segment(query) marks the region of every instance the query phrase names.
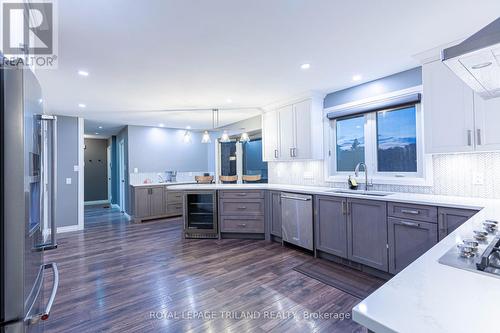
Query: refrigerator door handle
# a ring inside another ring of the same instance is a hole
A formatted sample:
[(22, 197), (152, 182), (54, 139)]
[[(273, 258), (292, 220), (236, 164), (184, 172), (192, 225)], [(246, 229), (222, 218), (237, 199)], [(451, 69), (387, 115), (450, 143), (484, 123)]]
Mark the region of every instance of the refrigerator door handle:
[(44, 264), (43, 267), (44, 271), (47, 269), (52, 269), (54, 275), (53, 280), (52, 290), (49, 298), (45, 308), (43, 312), (33, 316), (28, 317), (24, 320), (27, 321), (31, 324), (35, 324), (41, 320), (46, 320), (49, 318), (51, 309), (56, 296), (59, 283), (59, 273), (58, 268), (56, 263), (52, 262), (53, 263)]
[(52, 126), (48, 126), (52, 131), (51, 136), (52, 138), (51, 143), (50, 170), (46, 170), (50, 173), (50, 179), (51, 179), (49, 204), (50, 206), (50, 241), (39, 245), (35, 249), (40, 251), (49, 250), (57, 248), (56, 233), (57, 231), (55, 213), (56, 209), (57, 191), (57, 116), (42, 115), (41, 120)]

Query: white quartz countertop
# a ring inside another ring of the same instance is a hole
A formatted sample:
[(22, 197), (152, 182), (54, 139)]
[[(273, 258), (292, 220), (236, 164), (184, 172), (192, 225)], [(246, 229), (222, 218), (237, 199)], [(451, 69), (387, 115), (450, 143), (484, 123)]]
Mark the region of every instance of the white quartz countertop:
[(472, 237), (472, 230), (482, 230), (481, 223), (487, 219), (500, 221), (500, 200), (402, 193), (396, 193), (386, 196), (378, 197), (331, 192), (331, 188), (274, 184), (205, 184), (168, 186), (169, 189), (184, 190), (264, 189), (302, 193), (365, 198), (377, 200), (482, 210), (474, 216), (360, 303), (353, 310), (353, 320), (375, 332), (491, 332), (499, 331), (498, 323), (500, 292), (500, 278), (450, 267), (439, 263), (438, 259), (462, 239)]
[(135, 187), (144, 187), (163, 186), (179, 185), (186, 184), (196, 184), (196, 182), (194, 181), (179, 181), (177, 182), (165, 182), (161, 183), (157, 182), (153, 183), (146, 183), (134, 184), (130, 184), (130, 186)]

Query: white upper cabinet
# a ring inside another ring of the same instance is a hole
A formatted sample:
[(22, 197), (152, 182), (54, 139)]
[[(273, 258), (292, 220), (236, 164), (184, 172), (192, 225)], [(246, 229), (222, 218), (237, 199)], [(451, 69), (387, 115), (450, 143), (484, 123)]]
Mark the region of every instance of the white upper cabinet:
[(278, 112), (267, 112), (262, 115), (263, 141), (263, 160), (268, 161), (279, 160), (280, 158), (279, 127), (279, 116)]
[(309, 98), (296, 103), (283, 106), (263, 114), (263, 156), (266, 161), (279, 161), (323, 159), (323, 152), (322, 99)]
[(500, 98), (485, 100), (471, 89), (440, 61), (435, 61), (423, 65), (423, 90), (424, 120), (426, 153), (447, 153), (481, 151), (500, 151)]
[(295, 124), (294, 109), (292, 105), (282, 107), (276, 111), (279, 116), (279, 124), (280, 156), (282, 160), (291, 159), (293, 155), (293, 150), (295, 146)]
[(474, 150), (474, 126), (473, 103), (473, 91), (440, 61), (436, 61), (423, 65), (423, 103), (425, 142), (426, 153), (435, 153), (466, 152)]
[(491, 151), (500, 150), (500, 98), (496, 98), (485, 100), (477, 94), (474, 94), (475, 134), (476, 151)]

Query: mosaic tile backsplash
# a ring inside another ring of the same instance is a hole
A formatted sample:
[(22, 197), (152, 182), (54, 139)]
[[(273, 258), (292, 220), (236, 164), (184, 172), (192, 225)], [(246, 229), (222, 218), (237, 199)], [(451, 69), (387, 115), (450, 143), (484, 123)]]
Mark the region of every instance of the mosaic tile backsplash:
[[(477, 153), (437, 155), (433, 155), (433, 175), (434, 181), (433, 186), (416, 186), (375, 184), (373, 189), (382, 191), (429, 194), (461, 196), (470, 197), (493, 198), (500, 199), (500, 152), (492, 153)], [(268, 162), (269, 182), (273, 183), (303, 185), (311, 185), (337, 187), (347, 187), (347, 183), (325, 183), (324, 166), (324, 161), (305, 161), (303, 162)], [(478, 177), (483, 177), (485, 182), (481, 185), (474, 184)]]

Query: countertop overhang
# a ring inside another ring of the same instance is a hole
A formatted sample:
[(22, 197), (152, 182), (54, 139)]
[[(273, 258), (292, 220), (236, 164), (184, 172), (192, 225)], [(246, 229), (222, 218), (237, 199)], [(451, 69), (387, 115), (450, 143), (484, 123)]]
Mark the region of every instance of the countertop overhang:
[(344, 193), (332, 192), (330, 187), (300, 186), (276, 184), (195, 184), (169, 186), (168, 189), (177, 190), (246, 190), (259, 189), (344, 197), (360, 198), (392, 202), (398, 202), (466, 209), (475, 209), (480, 211), (398, 274), (353, 308), (353, 320), (375, 332), (492, 332), (498, 330), (498, 301), (500, 297), (500, 279), (495, 277), (463, 270), (440, 264), (437, 260), (462, 239), (471, 237), (473, 230), (481, 229), (483, 220), (500, 220), (500, 200), (406, 193), (396, 193), (381, 197)]

